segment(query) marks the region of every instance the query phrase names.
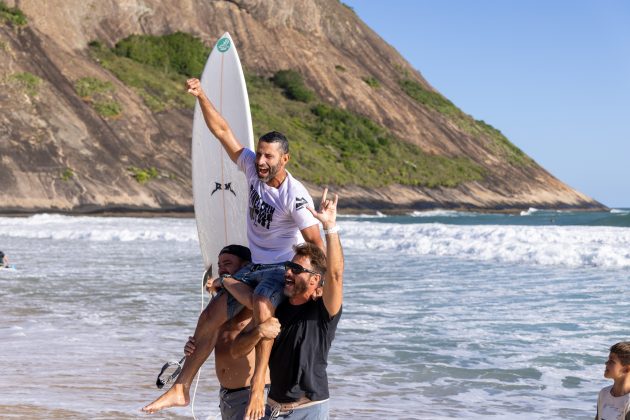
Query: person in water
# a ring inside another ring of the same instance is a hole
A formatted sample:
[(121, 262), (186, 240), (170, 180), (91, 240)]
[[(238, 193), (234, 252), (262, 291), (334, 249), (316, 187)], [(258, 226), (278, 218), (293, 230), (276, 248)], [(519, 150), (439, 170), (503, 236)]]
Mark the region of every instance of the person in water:
[[(307, 207), (313, 207), (313, 201), (306, 188), (287, 171), (285, 167), (289, 160), (289, 142), (281, 132), (270, 132), (260, 138), (255, 152), (241, 146), (225, 119), (218, 113), (205, 94), (198, 79), (191, 79), (186, 82), (187, 91), (197, 98), (208, 128), (221, 143), (229, 157), (245, 173), (249, 186), (249, 209), (247, 221), (248, 242), (254, 264), (248, 272), (223, 279), (223, 283), (238, 302), (253, 310), (254, 324), (258, 325), (273, 316), (275, 309), (283, 298), (284, 276), (284, 263), (293, 256), (293, 246), (306, 241), (323, 250), (323, 242), (319, 232), (319, 224)], [(234, 308), (228, 305), (227, 299), (224, 295), (211, 303), (204, 318), (200, 319), (194, 334), (195, 346), (205, 348), (187, 357), (181, 373), (172, 387), (155, 401), (142, 409), (147, 412), (155, 412), (169, 407), (188, 405), (190, 385), (197, 372), (214, 346), (216, 333), (223, 323), (234, 316)], [(256, 347), (256, 358), (247, 415), (254, 413), (262, 415), (265, 408), (264, 391), (268, 360), (273, 340), (263, 338)], [(249, 288), (254, 288), (253, 297)]]
[(605, 365), (604, 377), (613, 380), (613, 384), (604, 388), (599, 392), (597, 404), (597, 411), (595, 420), (630, 420), (630, 342), (619, 342), (610, 347), (610, 353)]
[(0, 251), (0, 268), (7, 268), (10, 266), (8, 256), (2, 251)]

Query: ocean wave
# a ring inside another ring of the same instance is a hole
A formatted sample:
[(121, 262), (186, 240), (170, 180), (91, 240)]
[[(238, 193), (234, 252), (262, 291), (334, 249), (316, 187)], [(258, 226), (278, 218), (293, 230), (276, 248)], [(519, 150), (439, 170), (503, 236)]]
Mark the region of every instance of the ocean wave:
[(495, 262), (547, 265), (621, 268), (630, 266), (630, 229), (625, 228), (582, 226), (554, 226), (472, 225), (460, 226), (434, 223), (426, 224), (403, 224), (352, 222), (344, 222), (343, 242), (347, 248), (381, 251), (391, 250), (409, 255), (424, 255), (445, 256)]
[(475, 214), (473, 213), (464, 213), (456, 211), (450, 210), (429, 210), (427, 211), (414, 211), (408, 215), (414, 217), (449, 217), (470, 216)]
[[(342, 219), (340, 223), (344, 245), (347, 249), (402, 252), (407, 255), (427, 255), (521, 264), (622, 268), (630, 267), (630, 228), (603, 226), (546, 226), (510, 225), (457, 225), (441, 223), (392, 223), (367, 219), (353, 220)], [(120, 218), (50, 215), (39, 215), (23, 218), (0, 218), (0, 236), (41, 239), (88, 241), (159, 241), (198, 242), (195, 219), (154, 218)], [(625, 218), (629, 216), (616, 214), (608, 217)]]
[(532, 215), (532, 214), (540, 211), (539, 209), (533, 208), (529, 208), (529, 209), (525, 211), (521, 211), (520, 214), (522, 216), (527, 216)]
[(617, 214), (626, 215), (630, 214), (630, 209), (611, 209), (610, 212), (612, 214)]
[(194, 219), (144, 218), (118, 217), (115, 218), (103, 217), (54, 215), (48, 214), (41, 214), (22, 218), (0, 218), (0, 236), (23, 238), (63, 240), (106, 241), (134, 241), (138, 240), (155, 241), (175, 241), (179, 242), (198, 241)]
[(380, 218), (384, 218), (388, 217), (388, 216), (378, 211), (377, 211), (373, 214), (358, 214), (354, 215), (348, 214), (340, 214), (337, 216), (341, 219), (347, 218), (358, 219), (365, 219)]

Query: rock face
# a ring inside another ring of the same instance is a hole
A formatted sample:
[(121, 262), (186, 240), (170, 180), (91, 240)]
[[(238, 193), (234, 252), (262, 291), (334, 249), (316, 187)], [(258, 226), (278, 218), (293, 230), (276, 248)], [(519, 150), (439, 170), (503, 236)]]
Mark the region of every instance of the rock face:
[[(398, 84), (401, 72), (431, 91), (430, 85), (391, 47), (361, 21), (354, 12), (336, 0), (234, 0), (230, 1), (184, 0), (168, 2), (157, 0), (17, 0), (4, 2), (23, 10), (29, 21), (24, 28), (0, 23), (0, 212), (68, 211), (81, 212), (117, 210), (136, 211), (188, 211), (192, 209), (190, 150), (192, 110), (174, 110), (155, 113), (146, 107), (140, 97), (89, 57), (87, 44), (97, 39), (111, 45), (132, 34), (161, 35), (178, 31), (191, 33), (211, 45), (224, 31), (229, 31), (238, 46), (243, 64), (256, 74), (267, 76), (287, 67), (301, 71), (307, 84), (329, 103), (366, 116), (429, 153), (450, 156), (466, 156), (488, 170), (484, 181), (465, 183), (456, 188), (424, 188), (395, 185), (374, 191), (357, 186), (337, 188), (348, 210), (404, 211), (439, 207), (472, 209), (505, 210), (533, 207), (591, 209), (604, 208), (599, 203), (565, 185), (536, 164), (521, 166), (512, 164), (495, 151), (490, 140), (471, 136), (444, 117), (409, 98)], [(110, 81), (125, 112), (118, 118), (104, 118), (75, 93), (74, 83), (85, 76)], [(130, 173), (129, 167), (146, 168), (159, 167), (158, 178), (141, 185)], [(364, 80), (367, 76), (379, 79), (380, 89), (372, 89)], [(39, 80), (28, 82), (15, 75), (34, 74)], [(313, 193), (319, 194), (319, 186), (309, 185)], [(28, 91), (35, 83), (36, 93)], [(346, 71), (336, 71), (341, 65)]]

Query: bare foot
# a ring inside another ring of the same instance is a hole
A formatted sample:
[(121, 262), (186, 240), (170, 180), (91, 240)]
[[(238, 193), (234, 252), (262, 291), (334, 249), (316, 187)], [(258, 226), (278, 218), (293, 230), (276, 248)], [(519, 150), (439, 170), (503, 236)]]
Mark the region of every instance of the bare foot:
[(250, 398), (245, 417), (246, 420), (257, 420), (265, 416), (265, 408), (264, 395), (261, 393), (251, 392)]
[(172, 407), (178, 407), (187, 406), (189, 403), (189, 390), (182, 384), (176, 383), (165, 393), (150, 404), (141, 409), (143, 412), (150, 413), (154, 413), (158, 411)]

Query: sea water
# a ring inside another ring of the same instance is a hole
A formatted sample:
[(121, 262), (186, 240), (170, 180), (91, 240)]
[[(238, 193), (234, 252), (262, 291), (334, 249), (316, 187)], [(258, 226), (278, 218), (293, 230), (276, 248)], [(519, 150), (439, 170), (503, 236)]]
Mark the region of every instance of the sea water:
[[(552, 418), (593, 419), (598, 390), (611, 382), (602, 377), (609, 346), (620, 340), (630, 340), (627, 316), (630, 312), (630, 211), (622, 209), (604, 213), (541, 212), (533, 210), (517, 215), (492, 215), (434, 212), (395, 217), (342, 217), (339, 221), (346, 260), (344, 312), (330, 353), (328, 370), (331, 393), (331, 418), (400, 419), (537, 419)], [(163, 362), (180, 359), (186, 339), (193, 331), (202, 302), (200, 281), (203, 268), (193, 218), (117, 218), (38, 215), (24, 218), (0, 218), (0, 247), (18, 269), (0, 271), (0, 417), (5, 418), (131, 418), (143, 416), (138, 410), (161, 394), (154, 383)], [(194, 404), (196, 418), (217, 418), (217, 385), (211, 357), (202, 370)], [(191, 407), (167, 410), (154, 418), (191, 418)]]

